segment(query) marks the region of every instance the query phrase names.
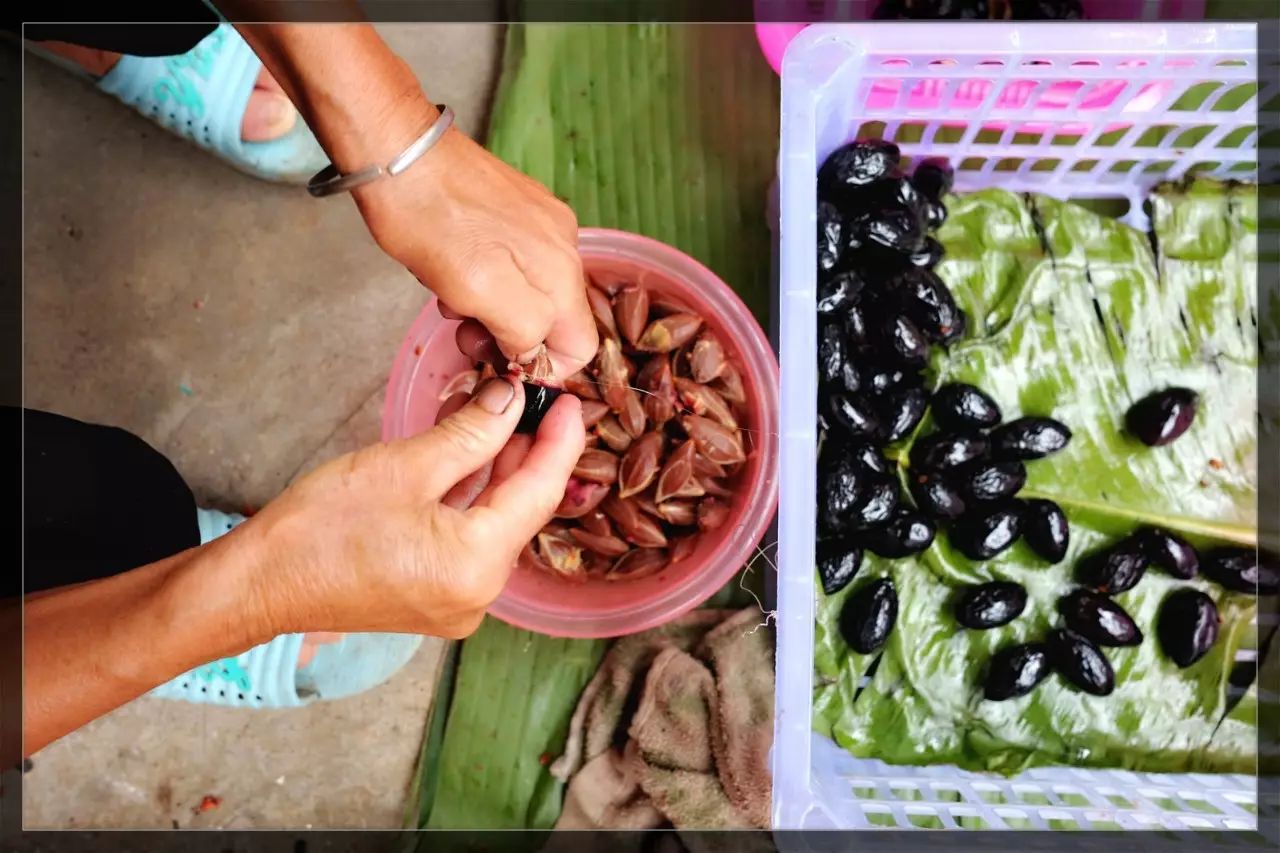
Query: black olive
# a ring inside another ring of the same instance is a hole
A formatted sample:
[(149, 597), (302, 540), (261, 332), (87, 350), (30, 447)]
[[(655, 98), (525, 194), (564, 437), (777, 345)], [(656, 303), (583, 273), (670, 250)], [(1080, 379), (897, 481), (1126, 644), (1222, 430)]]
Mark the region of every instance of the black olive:
[(910, 458), (912, 467), (917, 473), (956, 468), (985, 455), (988, 449), (988, 443), (985, 437), (976, 433), (963, 433), (935, 432), (917, 441), (911, 449)]
[(844, 145), (829, 155), (819, 170), (818, 179), (819, 192), (823, 197), (838, 201), (847, 195), (848, 190), (865, 186), (888, 176), (899, 166), (900, 156), (898, 146), (888, 140), (878, 139), (861, 139)]
[(1076, 566), (1076, 578), (1084, 586), (1107, 595), (1115, 595), (1132, 589), (1141, 579), (1147, 567), (1147, 557), (1138, 538), (1131, 536), (1106, 549), (1086, 555)]
[(1251, 594), (1271, 595), (1280, 592), (1280, 573), (1272, 562), (1260, 562), (1257, 550), (1237, 547), (1226, 547), (1213, 550), (1206, 555), (1202, 567), (1204, 575), (1211, 580), (1228, 589)]
[(1081, 20), (1084, 16), (1083, 7), (1080, 0), (1012, 0), (1011, 7), (1014, 19), (1021, 20)]
[(855, 302), (847, 306), (843, 313), (843, 329), (849, 344), (855, 347), (866, 346), (871, 340), (871, 334), (866, 307), (859, 302)]
[(1059, 421), (1046, 417), (1029, 416), (1020, 418), (996, 428), (991, 434), (991, 445), (993, 456), (1002, 459), (1033, 460), (1043, 458), (1064, 449), (1071, 439), (1071, 431)]
[(825, 539), (817, 542), (816, 553), (817, 570), (820, 577), (824, 593), (829, 596), (837, 593), (849, 583), (857, 573), (862, 563), (863, 553), (861, 548), (839, 539)]
[(973, 560), (988, 560), (1009, 549), (1021, 533), (1021, 516), (1019, 507), (1015, 505), (1001, 505), (992, 508), (969, 512), (952, 526), (948, 536), (950, 543), (965, 556)]
[(871, 438), (878, 435), (882, 424), (872, 402), (862, 395), (836, 392), (830, 396), (830, 409), (835, 425), (842, 429), (850, 436)]
[(1099, 648), (1089, 640), (1069, 629), (1058, 629), (1049, 634), (1048, 643), (1050, 656), (1055, 670), (1078, 688), (1092, 695), (1103, 696), (1109, 695), (1114, 689), (1114, 672), (1109, 661)]
[(951, 339), (960, 313), (949, 290), (941, 279), (931, 270), (919, 267), (910, 267), (885, 282), (886, 289), (897, 296), (905, 310), (922, 333), (932, 342), (942, 342)]
[(896, 620), (898, 605), (896, 591), (892, 580), (888, 578), (879, 578), (851, 594), (841, 613), (839, 624), (841, 634), (851, 648), (861, 654), (870, 654), (885, 644)]
[(825, 529), (835, 533), (841, 533), (847, 529), (856, 506), (865, 495), (867, 475), (855, 458), (839, 456), (833, 453), (834, 459), (820, 465), (818, 503), (819, 517)]
[(827, 322), (820, 324), (818, 339), (818, 370), (820, 383), (825, 385), (842, 383), (842, 373), (849, 360), (845, 338), (841, 328), (837, 323)]
[(999, 425), (1002, 415), (997, 403), (987, 394), (973, 385), (962, 383), (949, 383), (940, 387), (935, 393), (931, 402), (931, 411), (935, 420), (945, 429), (959, 431), (986, 429)]
[(944, 248), (937, 240), (931, 237), (926, 237), (920, 249), (910, 255), (908, 259), (911, 264), (918, 267), (931, 268), (937, 265), (944, 256)]
[(1097, 645), (1122, 647), (1139, 645), (1143, 640), (1143, 634), (1129, 615), (1117, 604), (1105, 596), (1086, 590), (1076, 590), (1059, 600), (1058, 608), (1068, 628), (1085, 637)]
[(875, 245), (888, 252), (890, 256), (909, 255), (921, 249), (923, 245), (923, 230), (922, 217), (918, 211), (904, 205), (896, 205), (878, 210), (863, 226), (862, 237), (868, 246)]
[(874, 474), (867, 476), (864, 492), (856, 503), (850, 521), (850, 526), (854, 529), (866, 530), (886, 523), (892, 516), (898, 505), (899, 499), (899, 488), (896, 479), (887, 475)]
[(525, 381), (524, 383), (525, 396), (523, 409), (514, 431), (519, 434), (535, 434), (544, 417), (559, 396), (564, 392), (560, 389)]
[(1199, 557), (1194, 547), (1184, 539), (1166, 530), (1152, 527), (1145, 527), (1135, 533), (1149, 562), (1159, 567), (1172, 576), (1181, 580), (1188, 580), (1196, 576), (1199, 570)]
[(1158, 618), (1157, 633), (1162, 648), (1167, 656), (1181, 668), (1187, 668), (1204, 656), (1216, 642), (1220, 628), (1220, 620), (1217, 608), (1212, 599), (1204, 593), (1192, 588), (1184, 588), (1173, 591), (1162, 603)]
[(937, 519), (950, 520), (961, 517), (966, 512), (966, 504), (959, 490), (940, 474), (913, 474), (911, 476), (911, 491), (917, 505), (922, 511)]
[(881, 327), (880, 334), (886, 348), (899, 360), (905, 363), (919, 365), (927, 359), (929, 344), (925, 337), (908, 316), (903, 313), (886, 319)]
[(926, 198), (921, 207), (926, 228), (934, 232), (943, 225), (947, 219), (948, 211), (944, 203)]
[(893, 466), (883, 455), (877, 447), (867, 440), (857, 439), (851, 439), (847, 443), (845, 452), (857, 460), (867, 471), (882, 474), (890, 474), (893, 470)]
[(868, 549), (880, 556), (895, 559), (922, 552), (932, 544), (936, 531), (935, 525), (927, 518), (911, 510), (899, 507), (886, 524), (862, 535), (860, 539)]
[(873, 394), (882, 395), (900, 387), (917, 387), (919, 380), (918, 374), (898, 367), (869, 364), (863, 376), (863, 386)]
[(833, 271), (838, 264), (843, 250), (843, 219), (836, 205), (821, 200), (818, 204), (817, 216), (818, 264), (820, 273)]
[(1065, 556), (1069, 546), (1069, 525), (1064, 512), (1055, 502), (1044, 499), (1032, 499), (1025, 502), (1023, 525), (1023, 536), (1030, 548), (1039, 556), (1052, 564), (1060, 562)]
[(952, 319), (952, 325), (941, 332), (940, 336), (934, 342), (945, 346), (959, 340), (964, 337), (967, 331), (968, 323), (967, 315), (963, 309), (957, 308)]
[(1150, 394), (1136, 403), (1128, 410), (1125, 420), (1127, 431), (1148, 446), (1161, 446), (1169, 444), (1184, 434), (1194, 420), (1198, 407), (1199, 397), (1195, 392), (1185, 388), (1170, 388)]
[(939, 202), (951, 189), (954, 181), (954, 171), (949, 162), (943, 158), (926, 158), (917, 164), (912, 175), (912, 181), (919, 192), (928, 199)]
[(1026, 606), (1027, 596), (1025, 589), (1016, 583), (1001, 580), (969, 587), (960, 596), (955, 607), (955, 616), (958, 622), (966, 628), (983, 630), (1006, 625), (1022, 614)]
[(1011, 646), (1002, 649), (993, 655), (988, 667), (984, 690), (985, 699), (999, 701), (1026, 695), (1048, 676), (1052, 669), (1047, 645), (1037, 643)]
[(957, 474), (956, 478), (969, 502), (973, 503), (994, 501), (1012, 497), (1025, 485), (1027, 474), (1025, 466), (1020, 461), (997, 462), (975, 461), (964, 466)]
[(817, 309), (820, 315), (843, 315), (858, 299), (865, 286), (865, 281), (856, 271), (846, 270), (834, 275), (819, 284)]
[(920, 422), (927, 406), (927, 395), (922, 388), (901, 388), (888, 392), (882, 399), (880, 405), (881, 419), (884, 440), (888, 443), (897, 441), (910, 434)]

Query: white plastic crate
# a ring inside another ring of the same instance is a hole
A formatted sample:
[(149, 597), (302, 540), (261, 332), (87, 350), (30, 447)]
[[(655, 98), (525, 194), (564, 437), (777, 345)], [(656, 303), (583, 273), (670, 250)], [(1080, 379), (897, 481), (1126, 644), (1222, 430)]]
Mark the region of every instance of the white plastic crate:
[(1255, 181), (1257, 177), (1257, 108), (1278, 93), (1258, 90), (1254, 24), (1054, 23), (1050, 24), (856, 23), (809, 27), (792, 42), (783, 61), (779, 174), (782, 427), (779, 528), (778, 633), (773, 809), (775, 829), (959, 827), (1013, 828), (1254, 829), (1257, 823), (1256, 779), (1251, 775), (1153, 774), (1062, 767), (1037, 769), (1011, 779), (945, 767), (914, 768), (855, 758), (812, 729), (816, 451), (816, 173), (831, 150), (860, 135), (880, 135), (899, 141), (905, 157), (942, 156), (957, 165), (957, 191), (993, 186), (1051, 194), (1060, 198), (1112, 196), (1130, 201), (1124, 221), (1145, 228), (1144, 195), (1159, 181), (1193, 173)]

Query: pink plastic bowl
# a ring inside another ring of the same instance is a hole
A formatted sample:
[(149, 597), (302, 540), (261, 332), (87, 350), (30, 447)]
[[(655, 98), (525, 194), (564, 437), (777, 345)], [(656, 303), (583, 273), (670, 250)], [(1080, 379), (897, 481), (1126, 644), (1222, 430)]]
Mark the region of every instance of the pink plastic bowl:
[[(582, 229), (578, 243), (587, 274), (594, 280), (624, 279), (673, 296), (699, 311), (724, 344), (730, 359), (740, 371), (749, 399), (744, 435), (749, 451), (727, 523), (716, 531), (702, 535), (694, 554), (656, 575), (627, 582), (590, 581), (573, 585), (534, 569), (517, 567), (489, 613), (515, 626), (549, 635), (575, 637), (612, 637), (637, 632), (663, 623), (696, 607), (730, 580), (750, 558), (776, 511), (779, 446), (779, 376), (776, 358), (761, 328), (736, 294), (707, 268), (670, 246), (639, 235), (604, 229)], [(441, 317), (434, 298), (413, 323), (393, 364), (383, 415), (383, 439), (388, 441), (410, 436), (431, 428), (441, 403), (437, 396), (451, 376), (470, 366), (453, 341), (457, 323)]]

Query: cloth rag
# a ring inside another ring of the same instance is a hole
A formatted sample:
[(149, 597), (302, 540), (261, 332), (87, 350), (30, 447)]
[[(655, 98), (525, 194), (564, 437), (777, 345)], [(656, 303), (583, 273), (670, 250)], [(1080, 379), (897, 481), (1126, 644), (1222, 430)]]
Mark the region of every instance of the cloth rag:
[(768, 829), (772, 788), (768, 763), (773, 723), (774, 667), (773, 635), (756, 607), (740, 611), (698, 610), (658, 628), (620, 639), (609, 651), (582, 696), (571, 721), (565, 752), (550, 768), (553, 775), (568, 782), (564, 807), (556, 829), (651, 829), (670, 825), (680, 829)]

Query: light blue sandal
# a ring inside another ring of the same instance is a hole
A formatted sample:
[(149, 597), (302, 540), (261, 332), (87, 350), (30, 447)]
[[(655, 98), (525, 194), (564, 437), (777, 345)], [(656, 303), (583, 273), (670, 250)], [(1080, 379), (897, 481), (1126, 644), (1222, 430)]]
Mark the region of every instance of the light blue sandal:
[(273, 182), (302, 184), (330, 162), (301, 117), (290, 131), (278, 139), (264, 142), (246, 142), (241, 139), (242, 118), (263, 64), (234, 28), (224, 22), (187, 54), (165, 57), (123, 56), (106, 76), (96, 80), (78, 66), (30, 44), (28, 49), (91, 81), (99, 88), (176, 135), (191, 142), (245, 173)]
[[(285, 634), (233, 658), (226, 658), (194, 669), (149, 692), (153, 697), (235, 707), (268, 708), (296, 707), (318, 700), (336, 699), (360, 693), (386, 681), (412, 658), (422, 641), (421, 635), (376, 633), (372, 634), (347, 634), (339, 641), (318, 646), (312, 659), (302, 670), (297, 667), (304, 634)], [(225, 533), (243, 521), (243, 517), (200, 508), (198, 518), (202, 545)]]

